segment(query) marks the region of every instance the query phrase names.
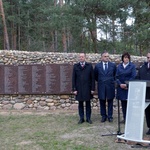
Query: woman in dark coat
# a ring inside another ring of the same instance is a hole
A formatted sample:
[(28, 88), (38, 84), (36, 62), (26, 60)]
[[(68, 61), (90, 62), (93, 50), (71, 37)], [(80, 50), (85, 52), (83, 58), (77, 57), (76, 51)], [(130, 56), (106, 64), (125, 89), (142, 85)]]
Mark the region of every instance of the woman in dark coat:
[(90, 101), (93, 97), (93, 95), (95, 88), (95, 83), (93, 67), (91, 63), (89, 63), (85, 62), (85, 54), (83, 53), (82, 52), (79, 56), (79, 58), (80, 62), (74, 65), (73, 69), (72, 80), (72, 90), (73, 92), (76, 96), (76, 100), (80, 101), (79, 102), (79, 106), (78, 107), (80, 119), (78, 123), (80, 124), (84, 122), (84, 107), (83, 103), (85, 100), (86, 106), (86, 121), (91, 124), (92, 123), (91, 118), (91, 105)]
[[(102, 117), (101, 122), (105, 122), (108, 118), (109, 123), (113, 121), (113, 100), (115, 96), (115, 81), (116, 67), (115, 63), (110, 62), (109, 59), (109, 53), (107, 52), (103, 52), (101, 56), (101, 62), (97, 63), (94, 70), (95, 74), (95, 80), (97, 81), (98, 85), (98, 96), (100, 103), (100, 113)], [(108, 114), (106, 111), (106, 100), (108, 104)]]
[(121, 100), (122, 110), (123, 114), (123, 118), (124, 120), (120, 123), (125, 123), (126, 115), (127, 106), (127, 102), (128, 88), (126, 83), (125, 82), (127, 81), (134, 80), (136, 76), (136, 70), (135, 65), (129, 60), (131, 59), (129, 53), (124, 53), (122, 56), (122, 63), (119, 64), (117, 68), (116, 74), (117, 88), (117, 99), (120, 100)]

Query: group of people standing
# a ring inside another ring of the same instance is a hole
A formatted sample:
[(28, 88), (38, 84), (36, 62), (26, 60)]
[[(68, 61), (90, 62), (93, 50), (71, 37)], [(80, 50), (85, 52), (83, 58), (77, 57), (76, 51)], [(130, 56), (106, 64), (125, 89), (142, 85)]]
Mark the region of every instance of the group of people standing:
[[(113, 122), (113, 101), (116, 95), (116, 99), (121, 101), (121, 102), (123, 117), (122, 123), (125, 123), (126, 117), (127, 103), (128, 89), (128, 85), (125, 81), (130, 81), (135, 79), (144, 80), (150, 80), (150, 53), (147, 54), (147, 62), (145, 62), (143, 66), (139, 69), (138, 74), (136, 73), (136, 69), (135, 64), (131, 62), (131, 58), (129, 53), (124, 53), (121, 58), (122, 61), (117, 67), (116, 64), (110, 61), (108, 52), (103, 52), (101, 55), (101, 61), (94, 66), (96, 67), (93, 67), (91, 63), (87, 62), (86, 61), (86, 54), (84, 53), (80, 53), (79, 56), (79, 63), (74, 64), (72, 76), (72, 91), (76, 96), (76, 100), (80, 101), (79, 102), (78, 109), (80, 119), (78, 123), (79, 124), (83, 124), (81, 123), (85, 122), (84, 117), (84, 101), (85, 103), (86, 122), (87, 122), (92, 125), (91, 116), (91, 100), (93, 96), (95, 89), (95, 81), (97, 81), (97, 85), (98, 97), (100, 104), (101, 123), (102, 122), (104, 122), (108, 120), (109, 122)], [(147, 124), (148, 128), (150, 128), (150, 105), (145, 110)], [(149, 129), (147, 133), (148, 134), (150, 134), (150, 129)], [(107, 105), (106, 104), (107, 101)]]

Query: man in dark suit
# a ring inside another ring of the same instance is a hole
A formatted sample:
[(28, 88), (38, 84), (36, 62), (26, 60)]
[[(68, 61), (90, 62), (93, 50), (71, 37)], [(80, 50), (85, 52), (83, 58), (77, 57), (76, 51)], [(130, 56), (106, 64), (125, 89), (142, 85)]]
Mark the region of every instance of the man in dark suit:
[[(139, 70), (136, 78), (141, 80), (145, 80), (150, 81), (150, 52), (148, 53), (147, 54), (147, 62), (144, 63)], [(145, 110), (145, 114), (146, 118), (147, 126), (149, 129), (147, 133), (145, 134), (150, 135), (150, 103), (147, 108)], [(147, 87), (146, 92), (146, 99), (150, 99), (150, 87)]]
[[(105, 52), (101, 54), (101, 62), (97, 63), (94, 70), (95, 74), (95, 80), (97, 81), (98, 85), (98, 96), (100, 103), (100, 113), (102, 117), (101, 122), (105, 122), (108, 118), (109, 123), (113, 121), (113, 100), (115, 96), (115, 82), (116, 66), (115, 64), (109, 61), (109, 53), (107, 52)], [(106, 113), (106, 100), (108, 104), (108, 113)]]
[(79, 63), (74, 64), (73, 68), (72, 81), (72, 90), (73, 92), (76, 96), (76, 100), (80, 101), (79, 102), (78, 108), (79, 114), (80, 119), (78, 123), (79, 124), (83, 123), (85, 121), (84, 118), (84, 102), (85, 100), (86, 108), (86, 121), (91, 124), (92, 124), (91, 117), (91, 101), (90, 101), (93, 97), (94, 92), (95, 88), (95, 84), (94, 73), (93, 69), (92, 64), (85, 61), (86, 57), (87, 56), (83, 53), (80, 53), (79, 56)]

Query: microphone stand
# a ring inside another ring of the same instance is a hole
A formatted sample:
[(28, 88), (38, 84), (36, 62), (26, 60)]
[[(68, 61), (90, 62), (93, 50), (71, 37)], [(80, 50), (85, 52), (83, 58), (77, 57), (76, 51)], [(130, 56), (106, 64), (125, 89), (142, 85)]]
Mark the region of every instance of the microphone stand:
[[(100, 135), (103, 136), (109, 136), (116, 135), (120, 135), (125, 134), (121, 132), (120, 123), (120, 106), (119, 101), (120, 100), (116, 99), (117, 91), (116, 93), (115, 91), (115, 100), (117, 100), (118, 112), (117, 110), (118, 114), (118, 129), (117, 133), (105, 134)], [(123, 74), (125, 73), (122, 73), (118, 75), (117, 74), (116, 78)], [(117, 90), (117, 83), (115, 83), (115, 84), (116, 92)], [(119, 138), (118, 140), (120, 140)]]
[(103, 134), (100, 136), (107, 136), (120, 135), (125, 134), (121, 132), (120, 121), (120, 109), (119, 100), (117, 100), (118, 109), (117, 113), (118, 111), (118, 128), (117, 133)]
[[(118, 129), (117, 133), (105, 134), (101, 135), (104, 136), (109, 136), (116, 135), (120, 135), (125, 134), (121, 132), (120, 123), (120, 104), (118, 99), (116, 99), (116, 92), (115, 94), (115, 100), (117, 100), (118, 112)], [(128, 84), (128, 81), (124, 82), (127, 84)], [(120, 141), (122, 140), (118, 138), (118, 141)], [(117, 86), (118, 85), (114, 86), (117, 87)], [(120, 76), (120, 75), (119, 74), (119, 76)]]
[[(100, 136), (107, 136), (120, 135), (125, 134), (121, 132), (120, 121), (120, 106), (119, 101), (120, 100), (116, 99), (116, 91), (115, 93), (115, 100), (117, 100), (117, 104), (118, 110), (117, 108), (118, 118), (118, 129), (117, 133), (103, 134)], [(118, 140), (119, 140), (119, 139), (118, 138)]]
[(120, 122), (120, 109), (119, 100), (117, 100), (118, 110), (118, 128), (117, 135), (122, 135), (124, 133), (121, 133)]

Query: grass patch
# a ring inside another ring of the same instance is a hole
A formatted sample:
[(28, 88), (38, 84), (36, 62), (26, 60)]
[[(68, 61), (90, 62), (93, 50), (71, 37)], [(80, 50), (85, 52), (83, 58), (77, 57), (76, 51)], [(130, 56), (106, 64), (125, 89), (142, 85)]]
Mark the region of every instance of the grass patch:
[(80, 125), (77, 124), (78, 120), (78, 114), (74, 114), (66, 112), (67, 113), (54, 114), (56, 113), (48, 113), (44, 115), (38, 114), (33, 114), (33, 113), (25, 115), (26, 114), (19, 114), (0, 115), (0, 150), (110, 150), (114, 149), (118, 150), (122, 149), (123, 150), (130, 149), (129, 145), (115, 143), (116, 136), (101, 136), (101, 134), (108, 133), (113, 130), (113, 132), (117, 131), (117, 119), (114, 118), (114, 123), (105, 122), (107, 123), (100, 123), (100, 117), (98, 113), (92, 114), (92, 118), (93, 124), (91, 125), (86, 122)]

